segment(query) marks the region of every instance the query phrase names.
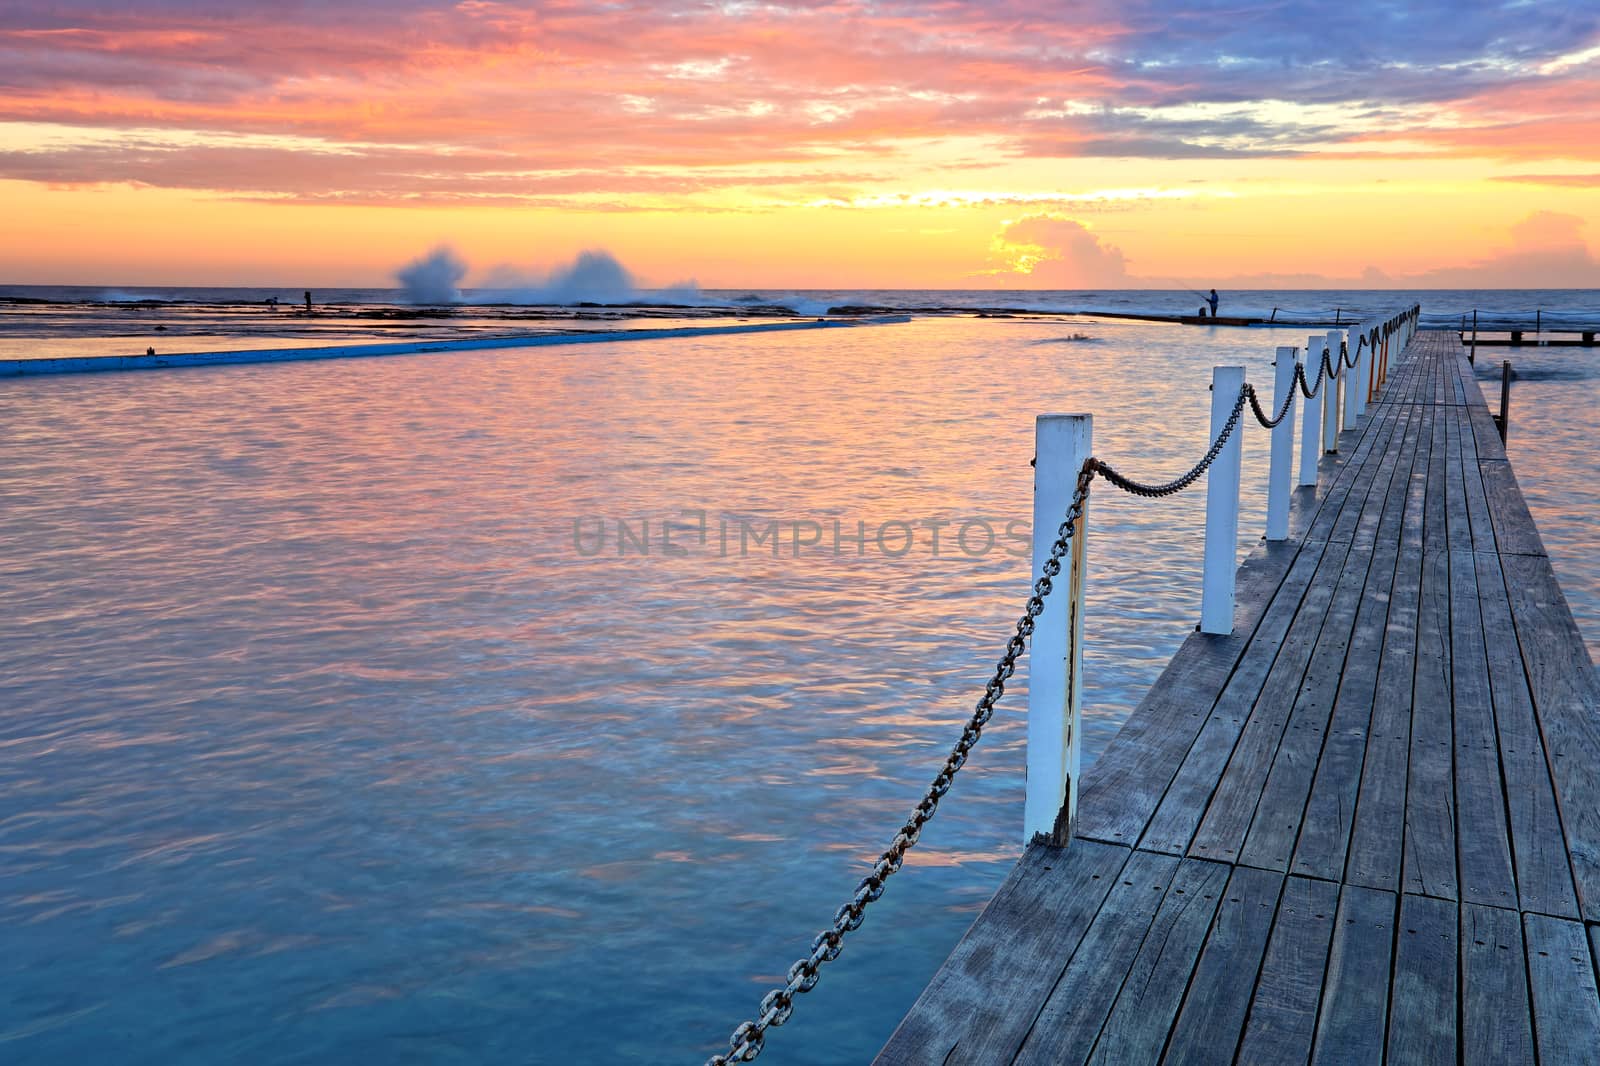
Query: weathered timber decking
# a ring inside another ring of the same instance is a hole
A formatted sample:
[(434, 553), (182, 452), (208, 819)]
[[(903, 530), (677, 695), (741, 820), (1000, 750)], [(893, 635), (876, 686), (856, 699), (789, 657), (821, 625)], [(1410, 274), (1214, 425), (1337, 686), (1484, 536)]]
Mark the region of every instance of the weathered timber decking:
[(1317, 492), (1299, 491), (1290, 540), (1258, 548), (1241, 567), (1236, 631), (1227, 637), (1192, 635), (1104, 754), (1085, 775), (1075, 839), (1066, 849), (1033, 844), (879, 1054), (883, 1064), (1393, 1063), (1570, 1064), (1600, 1062), (1600, 1003), (1593, 964), (1600, 951), (1600, 686), (1456, 335), (1426, 331), (1392, 362), (1389, 384), (1361, 427), (1340, 435), (1338, 455), (1324, 458)]

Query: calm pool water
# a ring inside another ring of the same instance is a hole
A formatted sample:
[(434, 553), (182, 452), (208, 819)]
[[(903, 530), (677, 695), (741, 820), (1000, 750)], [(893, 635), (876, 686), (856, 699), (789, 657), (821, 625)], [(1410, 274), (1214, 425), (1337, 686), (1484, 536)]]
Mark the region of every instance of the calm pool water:
[[(717, 1050), (846, 897), (947, 752), (1022, 605), (1028, 581), (1025, 543), (1006, 536), (1030, 516), (1033, 415), (1092, 409), (1099, 453), (1144, 476), (1176, 474), (1205, 447), (1211, 364), (1242, 361), (1267, 386), (1273, 344), (1304, 343), (1298, 332), (1216, 332), (1149, 325), (947, 320), (854, 330), (0, 382), (0, 916), (0, 1057), (9, 1063), (696, 1062)], [(761, 1061), (834, 1064), (870, 1058), (1020, 851), (1024, 685), (1018, 684), (902, 874)], [(1088, 754), (1100, 751), (1197, 618), (1202, 493), (1151, 505), (1099, 488), (1092, 504)], [(1512, 456), (1592, 645), (1600, 648), (1600, 585), (1591, 553), (1597, 461), (1590, 445), (1600, 389), (1592, 354), (1532, 355), (1513, 403)], [(1266, 436), (1246, 437), (1244, 546), (1260, 534)]]

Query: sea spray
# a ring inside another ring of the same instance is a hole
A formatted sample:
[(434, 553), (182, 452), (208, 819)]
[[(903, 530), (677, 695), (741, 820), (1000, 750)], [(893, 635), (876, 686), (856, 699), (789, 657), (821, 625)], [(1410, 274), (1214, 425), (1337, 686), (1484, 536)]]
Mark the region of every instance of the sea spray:
[(462, 302), (458, 286), (467, 273), (467, 265), (449, 246), (441, 245), (397, 271), (395, 275), (403, 287), (406, 301), (416, 305), (444, 305)]
[(658, 290), (640, 289), (630, 271), (610, 252), (600, 248), (581, 251), (570, 263), (538, 274), (504, 264), (490, 269), (479, 287), (465, 295), (458, 289), (469, 267), (449, 246), (441, 245), (395, 272), (408, 303), (420, 305), (456, 304), (460, 303), (547, 306), (572, 306), (584, 304), (705, 307), (724, 306), (723, 302), (706, 297), (694, 280), (681, 281)]
[(502, 265), (492, 269), (482, 288), (493, 291), (493, 301), (523, 304), (573, 305), (581, 303), (616, 304), (632, 302), (639, 296), (632, 275), (612, 254), (603, 249), (581, 251), (571, 264), (554, 269), (544, 278), (532, 277), (518, 268)]
[(623, 305), (640, 304), (663, 306), (721, 306), (718, 301), (708, 300), (693, 280), (679, 282), (659, 290), (641, 289), (630, 271), (611, 253), (602, 248), (581, 251), (570, 264), (558, 267), (541, 277), (504, 264), (492, 269), (481, 288), (472, 298), (472, 302), (568, 306), (583, 304)]

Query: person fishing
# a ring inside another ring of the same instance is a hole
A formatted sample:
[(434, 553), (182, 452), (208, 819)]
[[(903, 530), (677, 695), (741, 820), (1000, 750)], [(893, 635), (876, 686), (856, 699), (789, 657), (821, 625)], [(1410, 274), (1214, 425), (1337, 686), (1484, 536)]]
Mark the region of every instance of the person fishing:
[(1219, 297), (1215, 288), (1211, 288), (1206, 299), (1210, 306), (1211, 317), (1216, 319), (1219, 303)]

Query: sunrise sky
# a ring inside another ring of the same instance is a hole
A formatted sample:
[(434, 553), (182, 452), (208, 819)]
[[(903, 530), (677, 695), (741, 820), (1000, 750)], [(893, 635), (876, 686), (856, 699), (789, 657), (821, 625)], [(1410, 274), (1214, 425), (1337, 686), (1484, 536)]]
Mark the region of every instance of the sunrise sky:
[(0, 2), (0, 283), (386, 285), (404, 261), (446, 241), (474, 268), (470, 285), (501, 264), (537, 272), (586, 248), (607, 248), (649, 285), (692, 279), (707, 287), (1057, 287), (1397, 285), (1600, 288), (1600, 5), (1567, 0), (1497, 4), (1119, 2), (730, 3), (250, 2)]

